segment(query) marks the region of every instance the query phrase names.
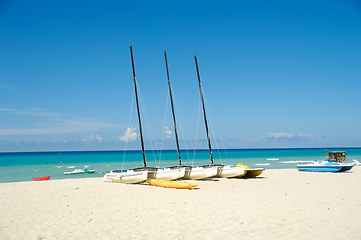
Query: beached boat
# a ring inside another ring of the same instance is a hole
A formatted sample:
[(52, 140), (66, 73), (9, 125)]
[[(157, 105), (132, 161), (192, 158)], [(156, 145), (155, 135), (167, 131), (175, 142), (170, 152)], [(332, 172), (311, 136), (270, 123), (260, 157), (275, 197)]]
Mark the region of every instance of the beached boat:
[(178, 166), (174, 166), (170, 167), (156, 169), (158, 170), (152, 174), (148, 174), (148, 178), (166, 180), (173, 180), (178, 179), (184, 177), (185, 173), (186, 167), (182, 166), (180, 151), (178, 137), (176, 122), (174, 107), (173, 102), (172, 89), (170, 79), (168, 64), (166, 51), (164, 51), (165, 62), (167, 75), (169, 92), (173, 120), (174, 130), (176, 143), (178, 158)]
[(358, 160), (354, 159), (353, 160), (354, 164), (357, 166), (361, 166), (361, 164)]
[(160, 168), (155, 171), (151, 174), (148, 175), (148, 178), (158, 179), (167, 180), (173, 180), (178, 179), (184, 177), (185, 173), (185, 167), (167, 167), (165, 168)]
[(262, 174), (265, 169), (263, 168), (250, 168), (249, 166), (245, 165), (241, 164), (243, 163), (238, 163), (237, 167), (244, 167), (245, 169), (245, 171), (243, 175), (237, 176), (235, 177), (240, 177), (249, 178), (256, 177)]
[(42, 177), (32, 178), (32, 180), (36, 181), (40, 181), (49, 180), (50, 179), (50, 175), (48, 176)]
[(186, 168), (184, 179), (194, 180), (201, 179), (209, 178), (215, 176), (217, 173), (218, 167), (216, 166), (198, 166), (200, 167), (196, 167)]
[(64, 172), (65, 175), (76, 174), (92, 173), (95, 173), (95, 170), (90, 170), (86, 168), (82, 169), (74, 169), (73, 171), (69, 172)]
[(241, 166), (233, 167), (229, 165), (224, 165), (223, 167), (219, 168), (218, 169), (216, 177), (229, 178), (233, 177), (237, 177), (242, 176), (246, 174), (245, 167), (246, 166)]
[(183, 189), (187, 189), (191, 190), (197, 187), (199, 185), (197, 184), (191, 184), (187, 182), (172, 181), (157, 179), (147, 179), (146, 182), (151, 185), (160, 187), (169, 188)]
[(147, 179), (148, 171), (139, 171), (137, 172), (133, 170), (121, 171), (119, 169), (118, 173), (115, 169), (115, 171), (111, 171), (104, 176), (103, 178), (103, 182), (109, 181), (109, 180), (116, 183), (138, 183), (146, 180)]
[(343, 172), (348, 171), (352, 169), (352, 167), (356, 165), (355, 163), (343, 163), (343, 161), (346, 161), (346, 152), (344, 151), (334, 151), (326, 153), (326, 157), (328, 157), (329, 158), (322, 161), (314, 160), (313, 162), (306, 164), (298, 164), (297, 167), (299, 171), (320, 172)]
[(141, 119), (139, 103), (138, 92), (137, 82), (136, 78), (134, 61), (133, 54), (132, 45), (130, 45), (130, 49), (132, 66), (133, 74), (134, 88), (135, 92), (137, 109), (140, 135), (143, 158), (143, 163), (144, 167), (134, 169), (126, 170), (113, 170), (105, 174), (103, 178), (103, 182), (110, 180), (114, 182), (129, 183), (137, 183), (145, 181), (149, 177), (153, 177), (156, 172), (157, 172), (157, 168), (147, 167), (143, 136)]
[(185, 179), (200, 179), (199, 177), (203, 174), (202, 178), (215, 177), (221, 177), (225, 178), (234, 177), (240, 175), (244, 173), (244, 168), (240, 167), (240, 168), (233, 167), (229, 165), (223, 166), (225, 165), (215, 165), (214, 163), (211, 145), (206, 114), (203, 96), (203, 92), (201, 83), (199, 70), (198, 65), (197, 57), (198, 56), (194, 55), (197, 74), (200, 93), (200, 98), (201, 98), (204, 120), (207, 137), (210, 156), (211, 164), (209, 165), (186, 169)]

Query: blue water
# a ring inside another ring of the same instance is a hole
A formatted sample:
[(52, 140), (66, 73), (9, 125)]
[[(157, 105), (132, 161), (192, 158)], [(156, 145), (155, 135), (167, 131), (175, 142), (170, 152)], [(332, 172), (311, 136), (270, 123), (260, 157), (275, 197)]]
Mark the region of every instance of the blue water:
[[(0, 182), (8, 182), (31, 181), (31, 178), (51, 175), (51, 179), (79, 178), (94, 177), (102, 177), (105, 172), (116, 169), (126, 169), (139, 167), (143, 167), (142, 151), (81, 151), (79, 152), (38, 152), (16, 153), (0, 153)], [(236, 165), (240, 162), (252, 168), (261, 167), (267, 169), (277, 169), (296, 168), (297, 163), (325, 159), (325, 148), (313, 149), (249, 149), (213, 150), (214, 164), (225, 164)], [(162, 167), (178, 165), (177, 152), (172, 150), (158, 152), (146, 151), (147, 162), (147, 166), (156, 167)], [(210, 159), (208, 150), (200, 150), (192, 151), (181, 151), (182, 165), (192, 165), (196, 166), (201, 165), (210, 164)], [(331, 148), (326, 151), (346, 151), (347, 162), (351, 162), (354, 159), (361, 160), (361, 148)], [(97, 170), (95, 174), (63, 175), (67, 171), (72, 171), (76, 168), (85, 168)]]

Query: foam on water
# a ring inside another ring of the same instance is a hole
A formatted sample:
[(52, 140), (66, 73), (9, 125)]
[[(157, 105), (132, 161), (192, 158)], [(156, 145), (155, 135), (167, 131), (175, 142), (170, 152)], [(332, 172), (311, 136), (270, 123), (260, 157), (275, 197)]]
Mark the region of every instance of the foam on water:
[(304, 160), (296, 160), (294, 161), (283, 161), (279, 163), (290, 164), (306, 163), (310, 163), (314, 161)]

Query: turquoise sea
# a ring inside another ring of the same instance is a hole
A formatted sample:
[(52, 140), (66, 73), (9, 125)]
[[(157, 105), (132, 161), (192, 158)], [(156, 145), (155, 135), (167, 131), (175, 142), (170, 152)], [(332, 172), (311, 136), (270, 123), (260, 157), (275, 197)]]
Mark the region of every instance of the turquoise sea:
[[(32, 181), (32, 178), (51, 175), (51, 180), (58, 179), (73, 178), (102, 177), (105, 172), (116, 169), (126, 169), (139, 167), (143, 167), (142, 151), (71, 151), (53, 152), (6, 152), (0, 153), (0, 182), (9, 182)], [(315, 160), (321, 160), (325, 159), (326, 150), (323, 148), (313, 148), (301, 149), (298, 148), (294, 149), (245, 149), (213, 150), (214, 164), (223, 164), (236, 165), (240, 162), (252, 168), (261, 167), (267, 169), (277, 169), (296, 168), (297, 163)], [(147, 161), (147, 166), (154, 167), (162, 167), (178, 165), (177, 151), (173, 150), (161, 151), (146, 151)], [(195, 166), (209, 164), (210, 159), (208, 150), (186, 151), (181, 151), (182, 164)], [(361, 162), (361, 148), (330, 148), (326, 151), (346, 151), (347, 162), (351, 162), (354, 158)], [(77, 168), (85, 168), (97, 170), (95, 174), (63, 175), (67, 171), (72, 171)]]

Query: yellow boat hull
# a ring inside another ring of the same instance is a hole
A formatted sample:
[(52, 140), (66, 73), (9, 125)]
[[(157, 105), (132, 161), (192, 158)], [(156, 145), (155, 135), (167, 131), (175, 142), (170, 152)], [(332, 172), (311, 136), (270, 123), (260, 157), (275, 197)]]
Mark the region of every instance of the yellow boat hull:
[(185, 189), (190, 189), (190, 190), (195, 188), (199, 185), (197, 184), (191, 184), (187, 182), (170, 181), (166, 180), (156, 179), (146, 179), (146, 182), (151, 185), (161, 187), (168, 188)]
[(256, 177), (262, 174), (264, 170), (264, 168), (254, 168), (250, 169), (247, 165), (243, 165), (242, 163), (238, 163), (237, 167), (241, 167), (244, 166), (245, 168), (245, 174), (241, 176), (237, 176), (240, 177), (249, 178)]
[(264, 170), (265, 169), (246, 169), (246, 173), (244, 177), (256, 177), (260, 175), (261, 175)]

